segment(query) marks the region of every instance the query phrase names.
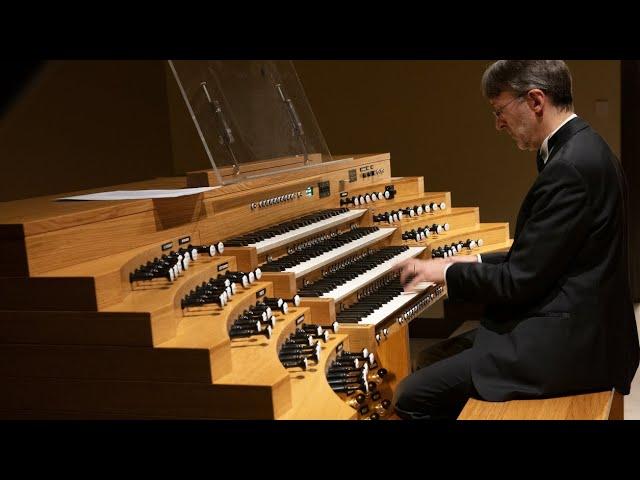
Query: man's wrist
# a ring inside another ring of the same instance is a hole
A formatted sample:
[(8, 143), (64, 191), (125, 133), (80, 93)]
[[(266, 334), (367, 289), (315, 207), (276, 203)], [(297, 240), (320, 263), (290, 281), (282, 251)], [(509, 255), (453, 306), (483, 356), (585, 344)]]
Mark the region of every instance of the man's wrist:
[(443, 273), (443, 277), (445, 286), (446, 288), (447, 282), (446, 276), (447, 272), (447, 271), (454, 263), (453, 261), (449, 262), (444, 266)]
[(446, 260), (448, 264), (459, 263), (472, 263), (481, 262), (479, 255), (460, 255), (462, 256), (448, 257)]

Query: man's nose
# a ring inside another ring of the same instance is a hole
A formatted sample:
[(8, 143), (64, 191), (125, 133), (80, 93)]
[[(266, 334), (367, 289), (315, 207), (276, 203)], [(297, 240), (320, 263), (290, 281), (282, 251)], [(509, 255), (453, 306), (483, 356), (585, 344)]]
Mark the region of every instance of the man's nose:
[(505, 128), (506, 127), (506, 123), (499, 117), (496, 117), (495, 120), (495, 128), (499, 131)]

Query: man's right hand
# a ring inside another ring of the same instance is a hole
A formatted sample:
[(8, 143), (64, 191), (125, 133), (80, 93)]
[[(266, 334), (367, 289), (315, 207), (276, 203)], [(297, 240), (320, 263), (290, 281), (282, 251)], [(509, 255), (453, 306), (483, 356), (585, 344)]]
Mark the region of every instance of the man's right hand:
[(440, 284), (445, 284), (445, 267), (454, 263), (476, 263), (478, 260), (476, 255), (463, 255), (461, 256), (449, 257), (445, 259), (434, 259), (430, 260), (410, 259), (398, 264), (395, 270), (400, 270), (400, 281), (403, 286), (405, 291), (412, 291), (419, 283), (426, 282), (430, 282)]

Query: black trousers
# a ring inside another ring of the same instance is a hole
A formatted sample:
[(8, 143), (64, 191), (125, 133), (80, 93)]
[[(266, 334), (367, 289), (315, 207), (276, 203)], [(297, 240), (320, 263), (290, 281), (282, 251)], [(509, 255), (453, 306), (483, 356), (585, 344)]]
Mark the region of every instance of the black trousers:
[(470, 397), (480, 398), (473, 384), (471, 376), (472, 352), (470, 348), (476, 333), (475, 329), (460, 335), (443, 341), (421, 352), (418, 361), (418, 370), (403, 380), (396, 389), (393, 403), (398, 416), (405, 419), (440, 419), (455, 420)]

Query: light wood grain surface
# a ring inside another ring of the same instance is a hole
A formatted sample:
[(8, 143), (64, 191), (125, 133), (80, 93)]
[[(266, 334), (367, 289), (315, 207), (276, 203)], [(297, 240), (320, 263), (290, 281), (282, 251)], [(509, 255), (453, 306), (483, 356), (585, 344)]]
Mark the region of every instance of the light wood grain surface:
[(619, 402), (622, 397), (616, 392), (608, 391), (594, 393), (530, 400), (515, 400), (504, 402), (487, 402), (470, 398), (457, 420), (605, 420), (609, 419), (614, 399)]

